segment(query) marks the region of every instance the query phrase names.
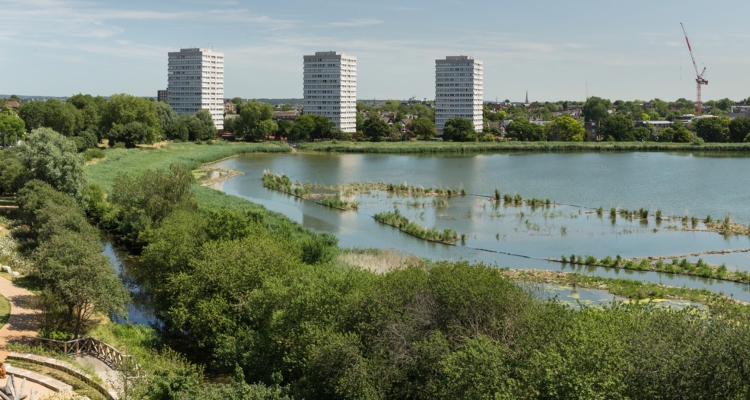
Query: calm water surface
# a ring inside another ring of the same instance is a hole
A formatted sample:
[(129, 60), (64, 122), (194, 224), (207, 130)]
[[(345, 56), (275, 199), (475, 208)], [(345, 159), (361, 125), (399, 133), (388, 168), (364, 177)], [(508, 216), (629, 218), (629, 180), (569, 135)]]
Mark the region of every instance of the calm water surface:
[[(750, 289), (745, 285), (697, 278), (603, 268), (571, 267), (549, 262), (544, 259), (573, 253), (581, 255), (636, 257), (659, 255), (680, 255), (701, 251), (750, 248), (749, 237), (723, 237), (715, 233), (683, 231), (679, 221), (629, 221), (619, 217), (613, 224), (606, 213), (601, 219), (592, 211), (598, 207), (661, 210), (664, 215), (723, 218), (728, 213), (733, 220), (746, 224), (750, 221), (748, 173), (750, 158), (743, 156), (722, 156), (660, 153), (504, 154), (461, 156), (376, 155), (358, 154), (246, 154), (217, 163), (218, 167), (238, 170), (246, 174), (215, 185), (216, 189), (245, 198), (279, 212), (315, 231), (333, 233), (342, 247), (393, 248), (431, 259), (466, 260), (513, 268), (562, 269), (608, 277), (621, 277), (694, 288), (706, 288), (750, 301)], [(292, 180), (335, 186), (355, 182), (389, 182), (467, 190), (470, 196), (449, 198), (447, 207), (434, 208), (432, 198), (410, 199), (379, 193), (359, 197), (360, 211), (341, 212), (266, 189), (260, 182), (264, 170), (287, 174)], [(374, 221), (371, 215), (395, 208), (421, 225), (441, 229), (450, 228), (467, 235), (467, 241), (454, 246), (426, 242)], [(484, 196), (491, 196), (496, 188), (502, 193), (517, 193), (526, 198), (548, 198), (560, 204), (547, 208), (497, 206)], [(732, 268), (750, 270), (749, 253), (737, 253), (730, 255), (709, 257), (712, 264), (725, 262)]]

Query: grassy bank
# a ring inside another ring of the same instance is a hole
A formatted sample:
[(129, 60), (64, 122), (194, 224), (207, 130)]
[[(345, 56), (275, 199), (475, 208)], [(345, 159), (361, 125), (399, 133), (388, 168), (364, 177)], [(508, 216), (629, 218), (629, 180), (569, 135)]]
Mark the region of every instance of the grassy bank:
[(291, 148), (283, 144), (267, 143), (246, 143), (236, 144), (218, 143), (211, 145), (198, 145), (194, 143), (175, 143), (155, 149), (139, 149), (135, 150), (117, 149), (109, 149), (105, 151), (107, 158), (89, 166), (85, 170), (86, 177), (91, 181), (99, 184), (106, 192), (111, 188), (118, 173), (126, 171), (130, 174), (139, 174), (150, 169), (161, 169), (166, 170), (172, 164), (183, 164), (192, 170), (199, 168), (202, 164), (245, 153), (291, 152)]
[(2, 328), (7, 322), (9, 318), (11, 310), (9, 300), (5, 297), (0, 294), (0, 328)]
[[(199, 145), (192, 143), (174, 143), (155, 149), (109, 149), (105, 151), (106, 158), (85, 168), (85, 173), (88, 180), (101, 186), (105, 192), (110, 192), (116, 176), (120, 173), (126, 173), (130, 175), (137, 175), (149, 170), (167, 170), (171, 164), (183, 164), (192, 170), (199, 168), (202, 164), (216, 161), (239, 154), (250, 153), (275, 152), (290, 152), (291, 148), (285, 145), (272, 143), (268, 144), (245, 143), (237, 144), (218, 143), (213, 145)], [(206, 187), (195, 185), (193, 189), (194, 198), (200, 209), (207, 210), (218, 210), (225, 209), (255, 213), (263, 216), (264, 223), (273, 227), (289, 221), (286, 217), (279, 213), (270, 211), (258, 204)], [(303, 229), (297, 225), (296, 229)]]
[(693, 152), (697, 151), (718, 152), (750, 152), (750, 143), (709, 143), (698, 146), (687, 143), (629, 142), (614, 143), (604, 142), (466, 142), (429, 142), (419, 141), (415, 142), (406, 141), (402, 142), (329, 142), (302, 143), (297, 147), (301, 151), (343, 153), (402, 153), (406, 154), (453, 153), (457, 154), (468, 153), (509, 152), (613, 152), (646, 151), (656, 152), (669, 151), (678, 151)]

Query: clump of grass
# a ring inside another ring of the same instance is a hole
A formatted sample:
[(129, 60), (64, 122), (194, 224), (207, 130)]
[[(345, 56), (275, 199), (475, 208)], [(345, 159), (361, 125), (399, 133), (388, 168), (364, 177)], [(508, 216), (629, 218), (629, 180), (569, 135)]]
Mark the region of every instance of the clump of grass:
[(329, 207), (334, 208), (345, 210), (358, 210), (358, 201), (349, 201), (343, 200), (337, 197), (328, 197), (321, 200), (319, 204)]
[[(433, 228), (425, 228), (411, 221), (400, 213), (398, 209), (391, 212), (384, 212), (373, 215), (373, 218), (382, 223), (393, 226), (406, 233), (419, 238), (431, 241), (453, 244), (457, 242), (458, 238), (458, 234), (454, 230), (446, 228), (441, 232)], [(462, 235), (463, 240), (465, 240), (465, 235)]]
[(659, 209), (657, 209), (655, 216), (656, 217), (656, 221), (660, 222), (661, 220), (662, 222), (662, 211)]
[(617, 215), (617, 209), (614, 207), (613, 206), (610, 210), (610, 218), (614, 220), (616, 219)]
[(709, 223), (712, 222), (712, 218), (710, 214), (708, 215), (707, 216), (704, 221), (705, 223)]
[(603, 215), (603, 207), (600, 206), (597, 210), (597, 215), (598, 217), (602, 217)]
[(501, 195), (498, 189), (495, 189), (494, 193), (494, 197), (496, 201), (499, 201), (501, 199)]
[(336, 258), (341, 263), (348, 266), (356, 266), (371, 270), (371, 271), (382, 274), (390, 271), (404, 269), (410, 266), (423, 266), (427, 263), (419, 257), (395, 250), (391, 249), (386, 250), (374, 249), (355, 249), (345, 251)]
[(304, 198), (310, 193), (304, 187), (294, 186), (289, 177), (284, 174), (273, 174), (268, 171), (264, 171), (262, 182), (265, 187), (299, 197)]
[(640, 218), (643, 220), (648, 218), (649, 213), (648, 209), (640, 208), (639, 211)]
[(691, 219), (691, 224), (692, 228), (696, 228), (697, 226), (699, 221), (697, 217), (693, 216)]

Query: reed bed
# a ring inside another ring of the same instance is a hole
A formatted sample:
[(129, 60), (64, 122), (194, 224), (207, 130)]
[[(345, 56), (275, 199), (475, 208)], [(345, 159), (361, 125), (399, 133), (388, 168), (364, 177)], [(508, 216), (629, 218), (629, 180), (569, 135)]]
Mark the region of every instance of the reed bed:
[[(373, 215), (373, 218), (379, 222), (393, 226), (406, 233), (419, 238), (430, 241), (451, 244), (455, 244), (459, 238), (458, 234), (453, 229), (446, 229), (441, 232), (434, 228), (429, 228), (423, 227), (411, 221), (406, 217), (400, 214), (399, 210), (397, 209), (392, 212), (384, 212)], [(465, 235), (462, 235), (462, 240), (465, 240)]]
[(719, 266), (712, 266), (707, 263), (700, 257), (696, 263), (691, 263), (685, 258), (673, 258), (670, 263), (660, 259), (655, 262), (649, 259), (624, 259), (617, 255), (616, 258), (606, 257), (602, 259), (598, 259), (593, 256), (584, 256), (572, 254), (568, 257), (563, 255), (560, 259), (551, 259), (551, 261), (556, 261), (564, 264), (608, 267), (639, 271), (650, 271), (700, 277), (742, 283), (750, 283), (750, 273), (742, 271), (731, 271), (723, 264)]
[(392, 249), (383, 250), (377, 249), (352, 249), (344, 252), (337, 257), (338, 261), (343, 264), (349, 266), (355, 266), (363, 268), (379, 274), (384, 274), (394, 270), (399, 270), (404, 269), (410, 266), (421, 267), (426, 266), (427, 262), (419, 257), (400, 251)]

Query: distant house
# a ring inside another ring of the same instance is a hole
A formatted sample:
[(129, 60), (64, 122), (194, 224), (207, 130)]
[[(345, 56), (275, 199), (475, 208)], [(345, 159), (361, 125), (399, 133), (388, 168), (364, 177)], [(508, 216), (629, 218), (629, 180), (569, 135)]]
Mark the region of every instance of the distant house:
[(235, 103), (230, 100), (231, 101), (226, 101), (224, 104), (224, 113), (227, 114), (236, 114), (237, 107)]
[(14, 109), (18, 109), (20, 106), (19, 102), (13, 101), (7, 101), (6, 104), (10, 107)]
[(483, 128), (486, 129), (490, 129), (494, 128), (498, 130), (498, 132), (502, 134), (503, 133), (501, 129), (501, 122), (497, 121), (486, 121), (484, 122), (483, 123)]
[(299, 112), (296, 110), (291, 110), (289, 111), (275, 111), (273, 112), (273, 116), (272, 118), (274, 122), (277, 122), (281, 120), (285, 120), (294, 121), (299, 116)]
[(604, 139), (600, 132), (600, 123), (597, 119), (597, 121), (586, 121), (583, 123), (585, 130), (585, 134), (588, 141), (600, 141)]
[(658, 133), (663, 129), (671, 126), (673, 121), (635, 121), (633, 126), (637, 128), (642, 127), (648, 128), (650, 132), (652, 137), (658, 136)]

